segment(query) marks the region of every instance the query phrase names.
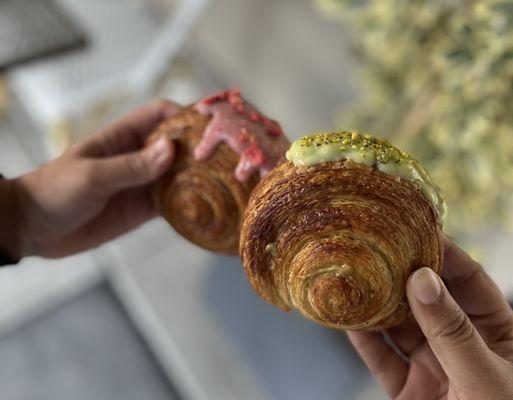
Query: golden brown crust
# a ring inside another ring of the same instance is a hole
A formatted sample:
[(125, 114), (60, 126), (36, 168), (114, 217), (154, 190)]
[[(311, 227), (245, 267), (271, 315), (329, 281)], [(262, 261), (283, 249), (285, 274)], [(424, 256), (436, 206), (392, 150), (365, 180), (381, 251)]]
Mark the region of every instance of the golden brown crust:
[(239, 159), (238, 155), (225, 144), (220, 144), (212, 157), (205, 161), (197, 162), (193, 156), (193, 150), (203, 136), (203, 132), (209, 121), (209, 117), (202, 116), (191, 107), (187, 107), (161, 124), (148, 138), (147, 145), (165, 134), (175, 142), (177, 152), (175, 160), (170, 170), (155, 184), (153, 194), (156, 207), (176, 231), (195, 244), (211, 251), (228, 254), (237, 254), (241, 219), (251, 191), (259, 178), (254, 174), (247, 183), (241, 183), (235, 178), (234, 171)]
[(370, 167), (349, 161), (328, 162), (308, 167), (296, 167), (286, 160), (267, 175), (253, 191), (245, 215), (241, 233), (240, 252), (249, 281), (260, 296), (284, 310), (295, 308), (307, 317), (321, 324), (339, 329), (362, 330), (374, 330), (389, 327), (402, 321), (409, 313), (405, 292), (406, 280), (413, 270), (426, 265), (441, 273), (443, 252), (440, 228), (436, 221), (436, 213), (414, 183), (388, 175)]

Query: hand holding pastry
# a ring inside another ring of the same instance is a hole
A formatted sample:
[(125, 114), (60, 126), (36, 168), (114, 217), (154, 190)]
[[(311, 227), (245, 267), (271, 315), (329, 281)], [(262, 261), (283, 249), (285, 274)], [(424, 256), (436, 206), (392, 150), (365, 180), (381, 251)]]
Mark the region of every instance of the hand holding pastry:
[(151, 103), (134, 111), (96, 133), (77, 143), (56, 159), (16, 179), (0, 181), (0, 247), (14, 260), (30, 255), (49, 257), (60, 257), (83, 251), (101, 244), (136, 227), (157, 215), (151, 196), (151, 184), (168, 169), (173, 160), (174, 147), (168, 140), (161, 140), (148, 147), (144, 147), (145, 139), (159, 123), (177, 112), (179, 108), (176, 104), (164, 100)]
[[(351, 342), (391, 398), (398, 400), (418, 399), (423, 400), (439, 399), (456, 400), (492, 399), (497, 400), (508, 400), (513, 398), (513, 312), (503, 295), (481, 266), (450, 241), (446, 239), (444, 256), (443, 281), (428, 268), (422, 268), (413, 273), (407, 283), (407, 296), (413, 315), (399, 325), (387, 330), (387, 340), (378, 332), (348, 332)], [(395, 347), (390, 346), (391, 341)]]
[(254, 107), (243, 99), (237, 89), (211, 95), (192, 106), (187, 107), (161, 124), (149, 138), (148, 145), (161, 137), (165, 137), (175, 142), (177, 154), (176, 159), (168, 173), (156, 183), (154, 191), (154, 202), (161, 213), (175, 229), (179, 233), (194, 243), (206, 249), (220, 253), (237, 254), (241, 220), (251, 192), (260, 177), (265, 175), (284, 155), (289, 144), (278, 123), (265, 117)]
[(245, 216), (241, 233), (240, 252), (249, 281), (260, 296), (285, 310), (295, 308), (307, 317), (317, 322), (334, 328), (357, 330), (375, 330), (398, 324), (409, 314), (405, 293), (406, 282), (412, 271), (427, 266), (439, 273), (442, 267), (443, 253), (441, 225), (445, 211), (445, 204), (438, 190), (424, 170), (412, 157), (383, 140), (350, 132), (336, 132), (313, 135), (294, 142), (287, 153), (287, 160), (271, 171), (258, 185), (252, 193)]

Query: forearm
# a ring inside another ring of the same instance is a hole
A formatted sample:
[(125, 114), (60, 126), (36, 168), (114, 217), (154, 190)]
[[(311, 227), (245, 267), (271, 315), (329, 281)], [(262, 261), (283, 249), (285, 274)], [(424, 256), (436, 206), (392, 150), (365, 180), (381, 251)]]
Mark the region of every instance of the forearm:
[(22, 257), (21, 234), (21, 221), (23, 217), (21, 210), (18, 192), (16, 188), (16, 181), (0, 179), (0, 251), (12, 260), (17, 260)]

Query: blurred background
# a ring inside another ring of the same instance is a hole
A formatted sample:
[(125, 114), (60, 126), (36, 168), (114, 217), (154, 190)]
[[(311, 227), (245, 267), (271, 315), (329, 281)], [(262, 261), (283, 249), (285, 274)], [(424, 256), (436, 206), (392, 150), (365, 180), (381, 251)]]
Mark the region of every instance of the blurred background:
[[(511, 213), (510, 209), (513, 184), (513, 114), (509, 112), (513, 81), (513, 1), (426, 1), (367, 0), (0, 0), (0, 171), (9, 178), (22, 174), (55, 157), (72, 143), (147, 100), (165, 97), (187, 104), (215, 90), (239, 86), (245, 96), (267, 114), (280, 121), (291, 140), (315, 130), (336, 128), (362, 130), (390, 138), (422, 160), (448, 197), (449, 209), (448, 231), (481, 261), (508, 296), (513, 297)], [(238, 258), (212, 255), (187, 243), (159, 219), (94, 251), (59, 260), (24, 259), (19, 266), (0, 270), (0, 392), (5, 399), (369, 399), (386, 398), (346, 341), (344, 334), (318, 326), (293, 313), (285, 314), (257, 298), (246, 281)]]

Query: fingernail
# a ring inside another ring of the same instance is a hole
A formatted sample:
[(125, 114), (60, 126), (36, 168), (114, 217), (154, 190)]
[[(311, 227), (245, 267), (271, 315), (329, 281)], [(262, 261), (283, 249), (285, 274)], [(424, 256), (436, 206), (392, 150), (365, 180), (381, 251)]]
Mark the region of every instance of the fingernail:
[(168, 160), (169, 154), (169, 145), (166, 138), (162, 137), (150, 146), (149, 150), (149, 155), (151, 162), (157, 164), (161, 164)]
[(437, 300), (440, 295), (442, 289), (440, 280), (431, 268), (423, 267), (415, 272), (411, 278), (410, 287), (415, 298), (420, 302), (427, 305), (432, 304)]

